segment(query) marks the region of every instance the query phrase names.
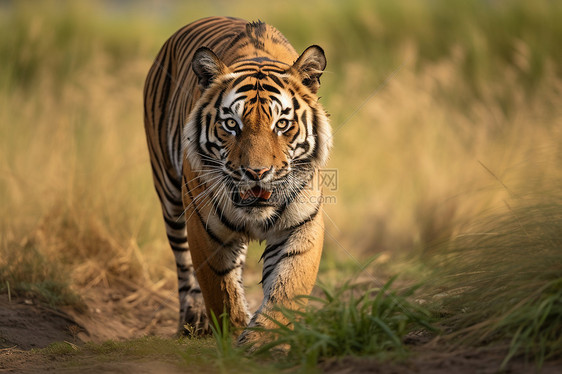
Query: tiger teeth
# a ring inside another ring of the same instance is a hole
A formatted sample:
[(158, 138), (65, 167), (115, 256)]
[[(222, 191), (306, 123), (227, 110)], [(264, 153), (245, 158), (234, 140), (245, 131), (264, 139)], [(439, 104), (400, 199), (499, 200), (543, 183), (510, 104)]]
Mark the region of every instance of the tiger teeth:
[(266, 190), (262, 190), (261, 195), (260, 193), (260, 197), (266, 200), (267, 200), (271, 197), (272, 193), (271, 192)]

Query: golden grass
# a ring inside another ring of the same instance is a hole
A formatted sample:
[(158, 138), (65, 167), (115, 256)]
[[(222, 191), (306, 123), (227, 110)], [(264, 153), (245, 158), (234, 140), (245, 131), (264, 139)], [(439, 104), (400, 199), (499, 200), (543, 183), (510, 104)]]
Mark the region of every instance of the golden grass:
[[(467, 100), (460, 108), (450, 102), (458, 92), (467, 89), (455, 55), (450, 58), (416, 72), (407, 63), (381, 92), (371, 99), (365, 107), (339, 129), (336, 121), (336, 146), (332, 165), (338, 169), (340, 182), (337, 205), (326, 206), (326, 212), (340, 224), (340, 232), (349, 247), (355, 250), (358, 237), (360, 248), (368, 252), (383, 250), (392, 252), (422, 248), (433, 242), (449, 238), (465, 228), (467, 224), (489, 209), (506, 209), (505, 203), (516, 204), (512, 199), (540, 193), (556, 193), (562, 173), (559, 167), (562, 160), (560, 141), (562, 134), (557, 98), (562, 92), (562, 83), (551, 71), (533, 96), (527, 96), (514, 80), (509, 79), (509, 70), (501, 83), (484, 86), (482, 100)], [(502, 94), (514, 108), (506, 112), (498, 99)], [(346, 107), (344, 95), (333, 99), (334, 106)], [(342, 90), (349, 93), (358, 82), (352, 81)]]
[[(67, 80), (54, 75), (50, 66), (38, 66), (31, 87), (17, 87), (11, 90), (3, 90), (0, 99), (3, 108), (10, 108), (0, 113), (1, 127), (0, 171), (2, 170), (0, 219), (3, 242), (2, 250), (11, 251), (12, 244), (27, 240), (50, 262), (65, 264), (74, 285), (89, 286), (97, 284), (110, 285), (113, 277), (139, 280), (159, 279), (164, 274), (173, 280), (172, 258), (159, 256), (167, 247), (162, 233), (158, 203), (154, 197), (142, 122), (142, 101), (141, 94), (143, 79), (151, 58), (131, 60), (126, 66), (114, 67), (107, 52), (97, 50), (81, 67), (72, 69)], [(40, 28), (34, 33), (41, 34), (51, 28), (53, 19), (37, 17), (31, 20), (30, 27)], [(141, 254), (140, 245), (146, 253)]]

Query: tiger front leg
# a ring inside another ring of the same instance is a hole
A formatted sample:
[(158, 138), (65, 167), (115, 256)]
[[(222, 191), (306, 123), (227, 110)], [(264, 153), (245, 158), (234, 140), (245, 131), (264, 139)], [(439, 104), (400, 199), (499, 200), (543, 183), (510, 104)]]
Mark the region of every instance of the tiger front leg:
[[(297, 309), (303, 305), (302, 301), (307, 299), (296, 300), (296, 296), (303, 295), (309, 295), (315, 283), (317, 275), (322, 252), (324, 231), (322, 214), (317, 214), (315, 218), (290, 232), (278, 241), (268, 244), (262, 256), (263, 262), (263, 270), (262, 283), (264, 298), (261, 305), (251, 320), (248, 327), (258, 327), (266, 329), (279, 327), (276, 323), (289, 324), (286, 319), (276, 306), (292, 309)], [(248, 344), (256, 347), (264, 343), (268, 339), (262, 332), (249, 329), (245, 329), (238, 339), (238, 344)]]
[(213, 235), (211, 236), (200, 220), (195, 224), (188, 224), (188, 234), (190, 238), (190, 246), (195, 273), (204, 299), (207, 313), (210, 321), (212, 312), (218, 318), (226, 311), (232, 326), (242, 328), (247, 325), (250, 315), (247, 308), (242, 279), (242, 272), (247, 249), (247, 241), (244, 237), (232, 236), (224, 240)]

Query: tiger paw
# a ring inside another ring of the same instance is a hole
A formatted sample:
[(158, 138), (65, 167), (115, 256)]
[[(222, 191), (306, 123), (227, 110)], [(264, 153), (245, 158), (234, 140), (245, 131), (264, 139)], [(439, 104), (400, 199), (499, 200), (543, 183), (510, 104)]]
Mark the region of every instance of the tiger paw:
[(263, 331), (259, 331), (247, 329), (245, 329), (240, 335), (237, 340), (237, 345), (245, 348), (250, 352), (254, 352), (270, 341), (267, 339), (266, 335)]
[(203, 299), (199, 293), (195, 295), (190, 295), (186, 297), (185, 303), (180, 312), (181, 312), (178, 330), (178, 336), (201, 336), (210, 334), (211, 330), (209, 326), (209, 321), (206, 313)]
[(276, 335), (267, 331), (259, 331), (247, 329), (246, 328), (238, 338), (237, 345), (246, 349), (246, 351), (253, 353), (261, 350), (265, 350), (274, 355), (285, 355), (289, 352), (290, 348), (289, 344), (279, 343), (279, 344), (275, 342)]

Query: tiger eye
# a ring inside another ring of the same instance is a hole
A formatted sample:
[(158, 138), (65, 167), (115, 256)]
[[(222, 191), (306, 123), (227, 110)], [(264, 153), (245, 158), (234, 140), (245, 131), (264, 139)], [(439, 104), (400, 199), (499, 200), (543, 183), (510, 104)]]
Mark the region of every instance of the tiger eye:
[(281, 119), (277, 121), (276, 126), (278, 130), (282, 131), (286, 130), (289, 126), (290, 122), (288, 120), (284, 119)]
[(235, 131), (238, 125), (236, 121), (233, 119), (226, 119), (228, 120), (224, 121), (224, 127), (229, 131)]

